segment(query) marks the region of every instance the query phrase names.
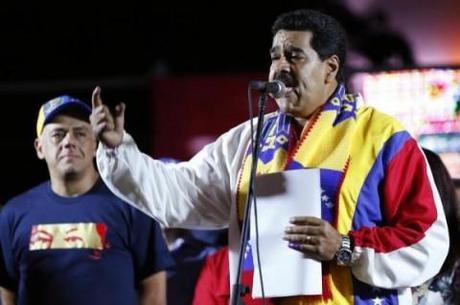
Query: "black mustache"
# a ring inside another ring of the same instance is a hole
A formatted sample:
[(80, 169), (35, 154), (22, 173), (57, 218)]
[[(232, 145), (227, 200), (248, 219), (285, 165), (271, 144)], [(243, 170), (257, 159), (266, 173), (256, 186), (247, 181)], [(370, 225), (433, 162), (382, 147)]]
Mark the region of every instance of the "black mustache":
[(280, 72), (282, 73), (276, 74), (275, 73), (274, 80), (278, 80), (282, 82), (287, 86), (285, 87), (296, 87), (298, 84), (298, 82), (296, 78), (290, 74), (285, 72)]

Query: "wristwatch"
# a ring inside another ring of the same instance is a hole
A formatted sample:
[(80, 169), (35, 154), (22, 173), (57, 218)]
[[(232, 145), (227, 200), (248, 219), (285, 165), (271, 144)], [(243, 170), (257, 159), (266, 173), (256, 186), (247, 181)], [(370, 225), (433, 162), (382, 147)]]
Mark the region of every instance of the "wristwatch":
[(351, 266), (354, 260), (353, 257), (353, 249), (351, 240), (349, 236), (347, 235), (342, 235), (341, 240), (341, 244), (339, 249), (336, 254), (336, 259), (337, 265), (342, 266)]

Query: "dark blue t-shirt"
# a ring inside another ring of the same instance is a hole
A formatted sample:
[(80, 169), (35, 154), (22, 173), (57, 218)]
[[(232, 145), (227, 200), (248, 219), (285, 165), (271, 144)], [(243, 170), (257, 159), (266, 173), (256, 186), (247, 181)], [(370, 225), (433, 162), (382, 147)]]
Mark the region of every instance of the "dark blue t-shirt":
[(99, 304), (123, 305), (138, 304), (139, 284), (144, 278), (172, 266), (173, 262), (158, 225), (154, 220), (132, 207), (111, 193), (100, 179), (90, 191), (75, 198), (61, 197), (52, 192), (48, 181), (10, 200), (1, 211), (0, 220), (0, 243), (3, 261), (0, 265), (0, 285), (16, 293), (19, 305), (32, 304), (63, 305)]

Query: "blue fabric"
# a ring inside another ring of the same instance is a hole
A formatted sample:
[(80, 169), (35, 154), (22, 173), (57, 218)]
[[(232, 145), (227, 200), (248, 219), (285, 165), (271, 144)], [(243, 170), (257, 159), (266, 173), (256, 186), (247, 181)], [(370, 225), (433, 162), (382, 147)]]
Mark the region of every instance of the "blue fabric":
[[(76, 198), (65, 198), (57, 195), (51, 191), (49, 182), (44, 183), (13, 199), (2, 209), (0, 219), (0, 244), (4, 261), (0, 265), (5, 270), (1, 270), (1, 285), (17, 293), (19, 305), (30, 304), (65, 305), (98, 305), (102, 304), (121, 305), (138, 304), (138, 290), (140, 281), (158, 271), (164, 270), (173, 264), (158, 224), (144, 214), (136, 210), (113, 195), (100, 180), (90, 191)], [(56, 248), (32, 250), (32, 229), (38, 225), (55, 224), (77, 224), (80, 223), (94, 223), (105, 230), (100, 234), (103, 244), (103, 249), (85, 248)]]

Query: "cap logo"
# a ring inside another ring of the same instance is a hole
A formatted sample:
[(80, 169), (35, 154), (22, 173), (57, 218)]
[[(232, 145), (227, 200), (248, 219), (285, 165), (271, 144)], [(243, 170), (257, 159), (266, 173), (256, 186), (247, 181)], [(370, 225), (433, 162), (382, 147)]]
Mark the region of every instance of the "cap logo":
[(46, 118), (47, 115), (48, 117), (48, 114), (59, 106), (65, 103), (67, 99), (68, 98), (62, 97), (58, 97), (49, 101), (44, 105), (43, 110)]

